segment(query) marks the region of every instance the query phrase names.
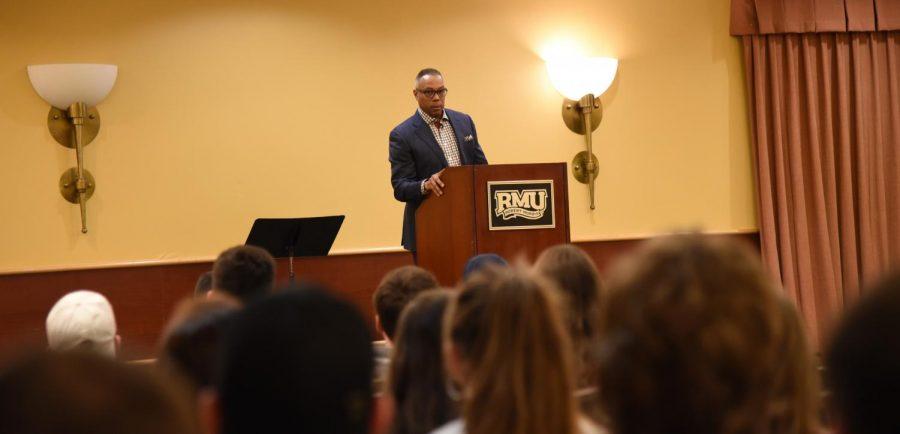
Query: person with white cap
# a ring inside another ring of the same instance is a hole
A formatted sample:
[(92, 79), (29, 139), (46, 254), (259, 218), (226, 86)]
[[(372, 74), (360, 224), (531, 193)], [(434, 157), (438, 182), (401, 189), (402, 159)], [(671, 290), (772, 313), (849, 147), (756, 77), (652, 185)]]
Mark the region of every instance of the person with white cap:
[(48, 314), (46, 321), (46, 329), (49, 348), (55, 351), (84, 350), (97, 353), (114, 358), (121, 340), (117, 332), (115, 317), (112, 307), (106, 298), (97, 292), (86, 290), (78, 290), (65, 295), (57, 301)]

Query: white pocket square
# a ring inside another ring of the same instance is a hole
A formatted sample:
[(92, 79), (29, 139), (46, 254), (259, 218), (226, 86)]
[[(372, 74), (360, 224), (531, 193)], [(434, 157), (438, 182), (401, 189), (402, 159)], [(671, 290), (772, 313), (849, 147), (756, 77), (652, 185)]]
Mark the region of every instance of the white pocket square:
[(468, 135), (464, 137), (464, 141), (469, 142), (474, 140), (474, 139), (472, 135)]

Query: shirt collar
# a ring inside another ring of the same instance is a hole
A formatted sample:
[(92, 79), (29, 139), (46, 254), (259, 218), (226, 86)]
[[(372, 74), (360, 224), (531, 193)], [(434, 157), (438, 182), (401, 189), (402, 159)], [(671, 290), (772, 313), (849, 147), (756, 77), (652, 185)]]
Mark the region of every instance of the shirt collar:
[[(426, 123), (430, 125), (434, 123), (436, 119), (432, 117), (426, 113), (420, 108), (416, 108), (419, 114)], [(443, 113), (442, 119), (445, 119), (449, 121), (449, 117), (448, 117), (446, 109), (444, 109), (442, 113)]]

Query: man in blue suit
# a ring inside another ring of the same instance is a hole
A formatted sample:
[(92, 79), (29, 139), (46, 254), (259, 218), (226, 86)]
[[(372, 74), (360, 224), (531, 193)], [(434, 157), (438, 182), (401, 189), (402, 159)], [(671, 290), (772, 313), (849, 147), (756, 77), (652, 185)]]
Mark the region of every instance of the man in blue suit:
[(430, 194), (443, 195), (444, 182), (439, 178), (446, 167), (465, 165), (488, 164), (478, 140), (474, 124), (469, 115), (444, 108), (447, 91), (441, 72), (432, 68), (425, 68), (417, 74), (413, 94), (419, 105), (416, 113), (393, 129), (389, 137), (389, 159), (391, 166), (391, 180), (395, 198), (405, 203), (402, 242), (404, 249), (416, 251), (415, 228), (415, 212), (422, 200)]

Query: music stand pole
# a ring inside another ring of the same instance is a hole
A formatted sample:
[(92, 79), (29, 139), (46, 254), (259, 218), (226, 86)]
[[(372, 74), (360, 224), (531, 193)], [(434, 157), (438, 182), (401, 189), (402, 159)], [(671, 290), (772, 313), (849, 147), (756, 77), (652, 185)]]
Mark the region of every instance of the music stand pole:
[(294, 250), (293, 246), (289, 246), (288, 248), (289, 254), (289, 281), (290, 283), (294, 283), (295, 279), (294, 267), (293, 266)]

